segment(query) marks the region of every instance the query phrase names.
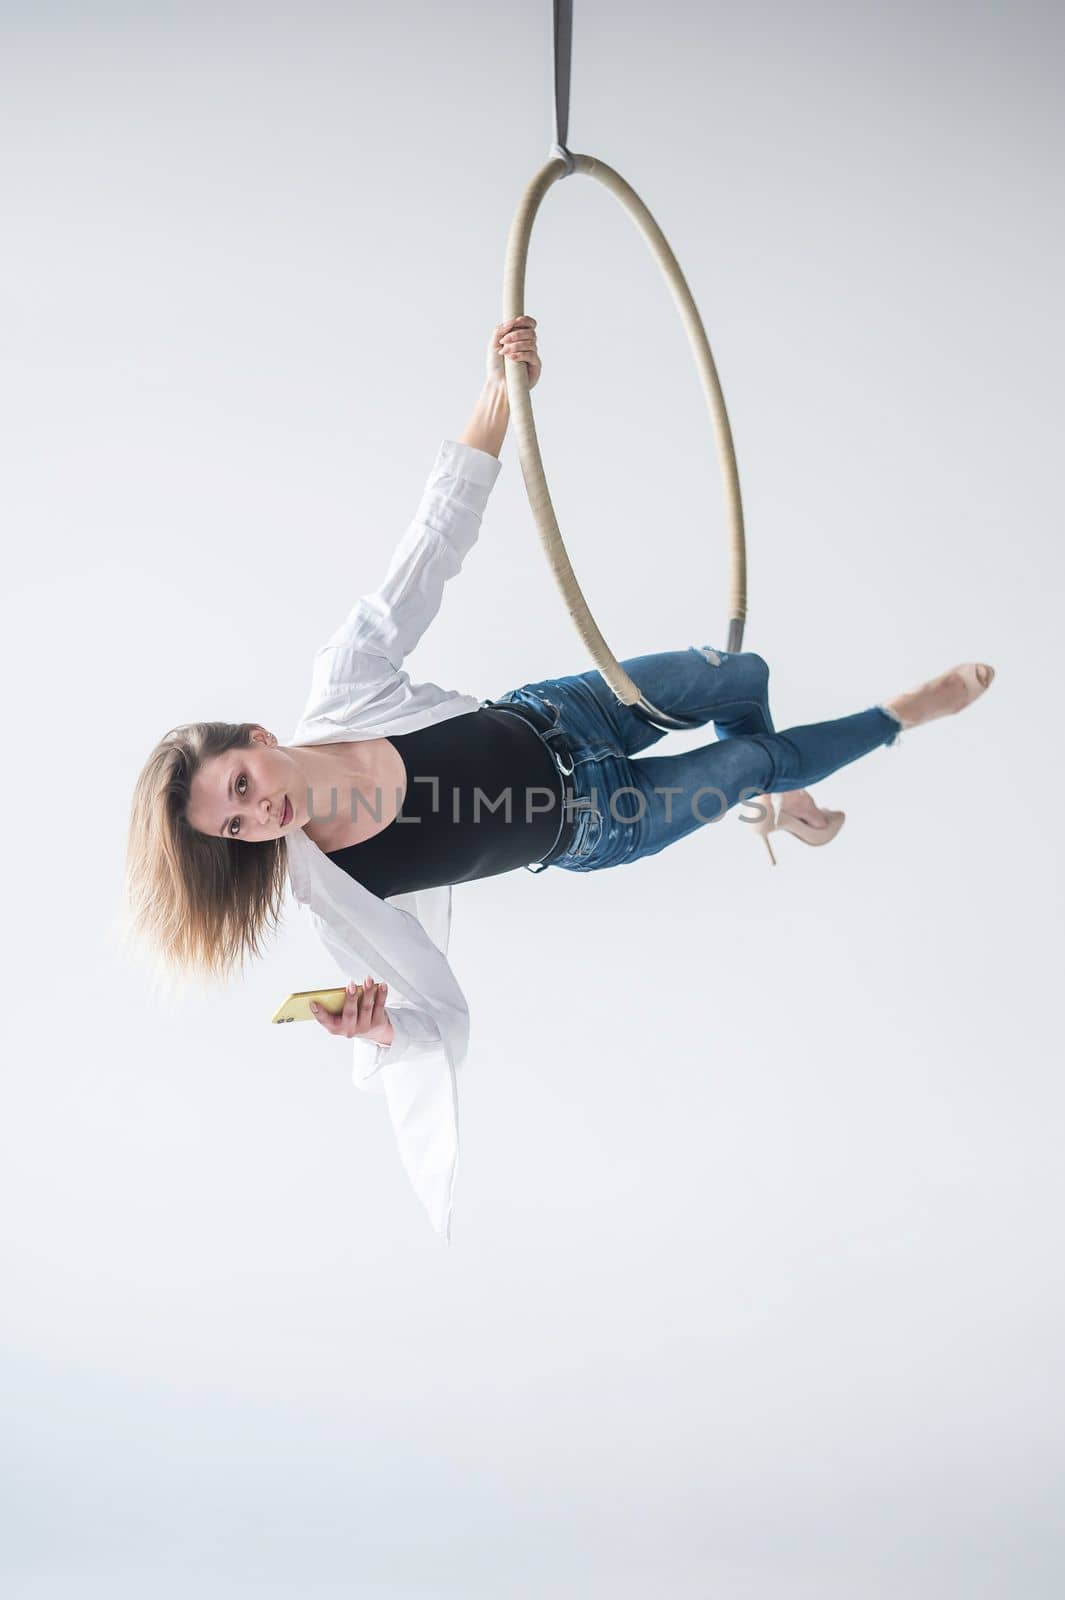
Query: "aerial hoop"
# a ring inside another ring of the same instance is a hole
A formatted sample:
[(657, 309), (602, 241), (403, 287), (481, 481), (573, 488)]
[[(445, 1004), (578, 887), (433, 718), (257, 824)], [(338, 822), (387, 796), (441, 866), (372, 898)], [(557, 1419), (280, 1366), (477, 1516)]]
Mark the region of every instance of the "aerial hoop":
[[(663, 272), (684, 323), (710, 409), (724, 484), (731, 566), (727, 650), (741, 649), (746, 612), (746, 551), (738, 471), (727, 412), (708, 338), (686, 281), (663, 233), (635, 191), (613, 168), (590, 156), (569, 151), (560, 137), (552, 147), (556, 153), (528, 184), (510, 229), (504, 275), (504, 321), (524, 315), (527, 258), (533, 224), (544, 196), (554, 182), (578, 172), (598, 180), (617, 198), (636, 223)], [(593, 662), (620, 702), (631, 707), (664, 731), (700, 725), (669, 714), (647, 700), (609, 648), (590, 611), (568, 557), (551, 502), (538, 443), (525, 363), (503, 358), (509, 403), (526, 492), (548, 560), (568, 611)]]

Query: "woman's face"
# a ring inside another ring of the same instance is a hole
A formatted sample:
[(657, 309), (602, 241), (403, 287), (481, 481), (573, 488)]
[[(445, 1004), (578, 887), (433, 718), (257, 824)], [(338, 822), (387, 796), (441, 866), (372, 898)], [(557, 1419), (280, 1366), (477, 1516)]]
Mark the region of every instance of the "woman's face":
[(307, 821), (306, 810), (300, 815), (307, 780), (289, 751), (277, 745), (276, 737), (259, 726), (253, 728), (251, 745), (206, 759), (192, 779), (186, 819), (195, 830), (210, 836), (256, 843), (271, 841), (287, 835)]

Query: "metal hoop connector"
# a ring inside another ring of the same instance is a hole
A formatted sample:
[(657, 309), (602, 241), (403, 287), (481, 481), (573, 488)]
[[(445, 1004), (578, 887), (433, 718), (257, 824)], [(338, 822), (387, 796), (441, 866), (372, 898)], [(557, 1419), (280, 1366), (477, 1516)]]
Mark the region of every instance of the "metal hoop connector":
[(566, 169), (559, 177), (559, 181), (564, 178), (570, 176), (576, 170), (573, 155), (563, 144), (557, 142), (552, 145), (550, 152), (551, 156), (564, 162)]

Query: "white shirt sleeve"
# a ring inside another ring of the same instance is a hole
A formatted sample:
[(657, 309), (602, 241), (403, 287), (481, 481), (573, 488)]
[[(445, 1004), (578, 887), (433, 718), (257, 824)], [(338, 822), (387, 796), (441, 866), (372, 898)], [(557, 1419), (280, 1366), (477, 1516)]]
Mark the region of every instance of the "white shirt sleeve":
[[(452, 977), (454, 1000), (443, 1008), (444, 1030), (426, 1005), (399, 1000), (386, 1006), (395, 1034), (392, 1046), (381, 1046), (364, 1039), (352, 1039), (352, 1081), (359, 1089), (384, 1095), (404, 1169), (435, 1230), (449, 1243), (458, 1150), (457, 1067), (462, 1064), (469, 1025), (460, 992)], [(361, 969), (395, 971), (379, 957), (375, 962), (366, 950), (352, 946), (316, 914), (311, 913), (323, 942), (347, 974)], [(449, 973), (444, 952), (434, 946), (438, 959)], [(398, 987), (398, 971), (392, 980)]]
[(383, 580), (375, 590), (362, 595), (318, 652), (332, 682), (362, 681), (368, 670), (384, 677), (397, 673), (439, 611), (446, 582), (459, 573), (466, 555), (476, 541), (489, 496), (503, 463), (491, 454), (454, 440), (442, 441), (414, 517), (395, 550)]
[(360, 1088), (373, 1088), (372, 1080), (381, 1069), (395, 1062), (405, 1055), (425, 1053), (426, 1048), (440, 1049), (440, 1034), (430, 1015), (416, 1007), (406, 1004), (393, 1004), (390, 999), (385, 1009), (393, 1030), (393, 1042), (387, 1046), (359, 1037), (353, 1039), (354, 1048), (353, 1083)]
[(450, 1227), (458, 1151), (458, 1113), (456, 1077), (436, 1026), (427, 1014), (412, 1006), (387, 1007), (395, 1033), (394, 1044), (386, 1047), (355, 1038), (353, 1080), (357, 1087), (380, 1086), (384, 1094), (404, 1169), (435, 1230), (450, 1244)]

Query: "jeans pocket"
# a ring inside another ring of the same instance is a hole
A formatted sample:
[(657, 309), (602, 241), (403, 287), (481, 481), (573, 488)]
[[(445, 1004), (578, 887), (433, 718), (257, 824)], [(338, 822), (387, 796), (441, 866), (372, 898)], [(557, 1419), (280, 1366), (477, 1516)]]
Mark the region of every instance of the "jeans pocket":
[(566, 855), (578, 859), (585, 859), (594, 854), (602, 839), (604, 828), (603, 814), (590, 798), (578, 797), (573, 801), (573, 810), (578, 818), (576, 830), (573, 840)]

